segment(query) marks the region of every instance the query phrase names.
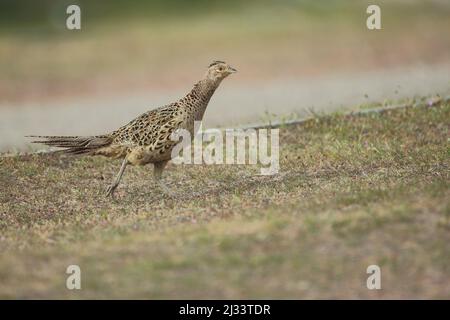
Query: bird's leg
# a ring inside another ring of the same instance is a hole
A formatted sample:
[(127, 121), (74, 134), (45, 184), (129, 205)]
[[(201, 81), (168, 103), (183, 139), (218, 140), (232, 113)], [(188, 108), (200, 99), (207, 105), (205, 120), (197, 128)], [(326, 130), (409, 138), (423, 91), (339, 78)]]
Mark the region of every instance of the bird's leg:
[(167, 195), (171, 197), (175, 197), (175, 193), (172, 192), (163, 182), (161, 178), (162, 178), (162, 174), (164, 169), (168, 162), (169, 161), (160, 161), (162, 162), (158, 162), (154, 163), (154, 176), (155, 180), (163, 192)]
[(111, 196), (113, 199), (114, 197), (114, 192), (121, 180), (123, 174), (128, 163), (128, 160), (125, 158), (123, 161), (119, 172), (112, 184), (107, 188), (106, 193), (106, 197)]

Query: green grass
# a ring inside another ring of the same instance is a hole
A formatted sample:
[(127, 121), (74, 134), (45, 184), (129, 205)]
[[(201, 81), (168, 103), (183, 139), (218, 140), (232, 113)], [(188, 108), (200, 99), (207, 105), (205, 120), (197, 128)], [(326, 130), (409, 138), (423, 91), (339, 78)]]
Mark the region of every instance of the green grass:
[[(120, 163), (100, 158), (80, 158), (34, 155), (0, 158), (0, 298), (338, 298), (450, 298), (450, 248), (450, 205), (449, 134), (450, 104), (442, 103), (432, 107), (420, 106), (361, 116), (336, 115), (312, 119), (303, 125), (283, 127), (280, 131), (281, 172), (274, 176), (257, 176), (258, 168), (251, 166), (169, 166), (166, 175), (167, 182), (181, 198), (174, 200), (161, 195), (152, 181), (150, 167), (132, 168), (127, 172), (117, 194), (119, 201), (115, 203), (104, 199), (102, 193), (119, 168)], [(65, 269), (70, 264), (78, 264), (82, 271), (82, 291), (70, 291), (65, 288)], [(369, 291), (366, 287), (366, 267), (372, 264), (380, 265), (382, 272), (382, 291)]]

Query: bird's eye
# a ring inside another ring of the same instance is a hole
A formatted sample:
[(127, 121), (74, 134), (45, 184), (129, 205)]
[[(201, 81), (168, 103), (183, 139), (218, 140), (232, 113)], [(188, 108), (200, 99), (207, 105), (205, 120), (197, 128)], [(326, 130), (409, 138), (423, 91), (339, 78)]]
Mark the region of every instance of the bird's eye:
[(223, 67), (219, 67), (218, 69), (219, 71), (223, 71), (225, 69)]

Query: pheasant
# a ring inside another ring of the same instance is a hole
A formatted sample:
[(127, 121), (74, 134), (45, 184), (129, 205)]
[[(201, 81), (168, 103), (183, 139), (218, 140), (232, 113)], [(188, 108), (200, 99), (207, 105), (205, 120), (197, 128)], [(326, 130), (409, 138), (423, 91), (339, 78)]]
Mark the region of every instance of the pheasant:
[(223, 61), (214, 61), (209, 66), (203, 79), (196, 83), (193, 88), (187, 95), (175, 102), (149, 111), (143, 114), (111, 133), (97, 136), (28, 136), (40, 139), (31, 143), (39, 143), (54, 147), (65, 148), (58, 151), (75, 155), (100, 155), (115, 159), (123, 159), (119, 172), (113, 182), (106, 190), (106, 196), (112, 197), (121, 180), (127, 165), (145, 165), (151, 163), (155, 166), (153, 172), (156, 181), (166, 194), (173, 195), (161, 179), (164, 168), (171, 159), (172, 150), (178, 142), (171, 140), (171, 134), (180, 129), (188, 130), (193, 137), (194, 131), (194, 121), (201, 121), (211, 97), (223, 79), (238, 71)]

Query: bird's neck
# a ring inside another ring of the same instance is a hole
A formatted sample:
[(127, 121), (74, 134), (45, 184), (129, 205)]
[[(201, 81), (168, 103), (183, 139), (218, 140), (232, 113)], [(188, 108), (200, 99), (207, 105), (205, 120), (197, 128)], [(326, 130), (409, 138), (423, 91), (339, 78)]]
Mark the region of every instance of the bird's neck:
[(196, 121), (201, 121), (207, 106), (212, 96), (219, 85), (222, 79), (218, 79), (214, 80), (206, 77), (195, 84), (192, 90), (182, 99), (185, 104), (193, 109), (191, 109), (194, 113), (195, 117), (194, 117)]

